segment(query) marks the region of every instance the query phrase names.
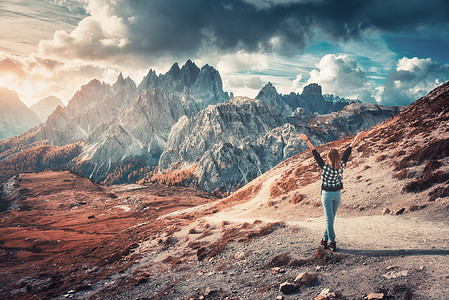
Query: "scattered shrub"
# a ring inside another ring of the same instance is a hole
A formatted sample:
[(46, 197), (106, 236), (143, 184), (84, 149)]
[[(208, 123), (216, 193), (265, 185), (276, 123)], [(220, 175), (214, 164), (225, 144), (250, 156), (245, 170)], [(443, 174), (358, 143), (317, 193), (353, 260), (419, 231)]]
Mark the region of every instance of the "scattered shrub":
[(375, 161), (376, 163), (379, 162), (384, 161), (387, 157), (387, 155), (380, 155), (376, 157)]
[(282, 253), (272, 258), (272, 259), (263, 267), (267, 269), (269, 268), (285, 266), (289, 265), (291, 258), (289, 255), (289, 253)]
[(424, 148), (420, 146), (416, 146), (412, 152), (407, 156), (402, 159), (395, 167), (396, 170), (401, 170), (407, 167), (420, 164), (426, 161), (438, 160), (449, 156), (449, 139), (444, 139), (442, 140), (437, 140), (430, 143), (426, 146)]
[(411, 193), (417, 193), (425, 190), (429, 188), (438, 183), (442, 183), (448, 181), (449, 179), (449, 173), (446, 173), (441, 171), (437, 171), (433, 173), (427, 172), (429, 173), (424, 173), (421, 177), (416, 180), (411, 182), (404, 186), (405, 187), (401, 190), (404, 192)]
[(295, 194), (292, 199), (291, 201), (293, 204), (297, 204), (304, 200), (305, 196), (301, 194)]
[(436, 160), (431, 160), (427, 162), (425, 168), (423, 172), (426, 173), (437, 169), (441, 167), (442, 165), (443, 164)]
[(442, 187), (438, 187), (433, 190), (434, 191), (429, 192), (428, 197), (428, 201), (434, 201), (438, 198), (448, 197), (449, 195), (449, 186), (446, 186)]

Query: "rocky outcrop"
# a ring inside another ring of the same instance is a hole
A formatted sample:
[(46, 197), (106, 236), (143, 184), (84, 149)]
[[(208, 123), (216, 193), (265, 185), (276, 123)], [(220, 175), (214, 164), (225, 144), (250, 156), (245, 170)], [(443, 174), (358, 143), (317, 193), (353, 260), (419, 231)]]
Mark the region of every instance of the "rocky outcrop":
[(171, 131), (164, 152), (161, 157), (159, 163), (159, 169), (166, 169), (179, 162), (186, 166), (196, 163), (207, 151), (212, 149), (215, 145), (228, 143), (236, 146), (255, 143), (260, 136), (262, 136), (270, 130), (280, 126), (288, 120), (278, 112), (269, 108), (263, 102), (241, 97), (236, 97), (225, 103), (209, 107), (205, 109), (192, 119), (185, 117), (181, 118)]
[(10, 90), (6, 88), (0, 88), (0, 139), (15, 136), (20, 134), (39, 124), (40, 120), (37, 115), (24, 104), (19, 98), (18, 94), (14, 91)]
[(192, 117), (208, 106), (223, 102), (230, 97), (223, 90), (221, 78), (217, 70), (208, 65), (199, 68), (189, 59), (181, 68), (176, 64), (165, 74), (158, 75), (151, 69), (138, 86), (129, 78), (124, 78), (121, 73), (114, 84), (110, 85), (94, 79), (76, 92), (66, 107), (58, 107), (48, 118), (46, 122), (28, 132), (0, 144), (0, 151), (7, 153), (2, 157), (7, 158), (25, 149), (33, 147), (38, 144), (47, 144), (59, 146), (80, 142), (83, 146), (83, 152), (75, 164), (86, 162), (86, 167), (80, 167), (84, 175), (91, 175), (92, 169), (107, 171), (112, 164), (134, 157), (141, 159), (150, 167), (156, 165), (172, 126), (180, 118), (185, 115)]
[(37, 142), (41, 142), (57, 146), (61, 146), (80, 141), (87, 137), (97, 126), (114, 118), (126, 106), (135, 98), (137, 90), (135, 83), (129, 77), (125, 79), (120, 73), (116, 82), (112, 85), (97, 80), (93, 80), (76, 92), (66, 107), (58, 106), (54, 112), (49, 116), (46, 122), (27, 132), (8, 141), (0, 145), (3, 151), (12, 145), (20, 145), (23, 147)]

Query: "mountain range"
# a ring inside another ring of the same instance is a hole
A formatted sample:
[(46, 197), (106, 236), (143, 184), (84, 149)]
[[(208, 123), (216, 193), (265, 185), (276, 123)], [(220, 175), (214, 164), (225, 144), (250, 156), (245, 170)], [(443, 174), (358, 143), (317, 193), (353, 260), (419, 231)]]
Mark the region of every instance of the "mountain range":
[[(449, 223), (447, 216), (449, 211), (449, 81), (403, 109), (395, 116), (367, 130), (367, 137), (357, 143), (353, 148), (344, 172), (344, 188), (335, 224), (338, 248), (336, 252), (322, 248), (320, 242), (326, 222), (320, 196), (320, 170), (310, 150), (293, 155), (222, 200), (209, 193), (189, 188), (156, 184), (141, 185), (131, 184), (104, 186), (68, 171), (52, 170), (36, 173), (22, 173), (9, 179), (0, 186), (0, 255), (0, 299), (57, 298), (94, 299), (221, 299), (229, 298), (258, 299), (294, 298), (303, 299), (446, 299), (449, 292), (447, 281), (447, 267)], [(191, 140), (186, 149), (200, 147), (207, 152), (209, 147), (203, 138), (211, 134), (227, 141), (218, 164), (234, 159), (234, 152), (224, 152), (244, 136), (249, 144), (257, 144), (257, 139), (250, 138), (256, 130), (280, 124), (288, 117), (257, 99), (235, 98), (228, 101), (207, 107), (193, 118), (182, 116), (171, 130), (167, 143), (182, 143), (174, 132), (181, 132), (188, 137), (198, 124), (209, 124), (197, 141)], [(354, 102), (338, 112), (317, 118), (303, 127), (317, 130), (327, 125), (336, 130), (339, 120), (351, 120), (362, 106), (367, 113), (367, 122), (355, 126), (370, 126), (378, 113), (376, 106)], [(77, 157), (82, 150), (82, 144), (61, 146), (37, 145), (33, 149), (44, 149), (41, 159), (43, 163), (59, 151)], [(344, 151), (354, 138), (349, 136), (316, 147), (322, 155), (332, 148)], [(189, 153), (176, 152), (167, 158), (186, 160)], [(274, 129), (281, 132), (294, 125), (286, 123)], [(22, 161), (30, 161), (34, 156), (25, 154)], [(266, 128), (260, 135), (268, 136), (270, 130)], [(217, 124), (214, 119), (227, 122)]]
[(176, 62), (167, 73), (158, 75), (151, 69), (138, 86), (130, 77), (124, 78), (121, 73), (112, 85), (94, 79), (76, 92), (66, 107), (59, 106), (45, 122), (20, 135), (0, 140), (0, 165), (5, 171), (0, 179), (5, 180), (17, 172), (45, 170), (50, 167), (58, 167), (70, 169), (95, 181), (108, 184), (134, 181), (141, 178), (143, 182), (173, 182), (173, 177), (180, 177), (180, 172), (184, 174), (180, 184), (198, 187), (207, 191), (226, 192), (234, 190), (273, 167), (283, 160), (305, 149), (298, 139), (299, 133), (308, 133), (317, 145), (353, 134), (386, 120), (401, 111), (397, 106), (392, 108), (327, 96), (331, 101), (324, 99), (320, 86), (316, 84), (307, 85), (301, 94), (280, 95), (270, 82), (261, 90), (255, 99), (240, 97), (231, 98), (224, 90), (219, 72), (207, 64), (200, 69), (189, 59), (181, 68)]

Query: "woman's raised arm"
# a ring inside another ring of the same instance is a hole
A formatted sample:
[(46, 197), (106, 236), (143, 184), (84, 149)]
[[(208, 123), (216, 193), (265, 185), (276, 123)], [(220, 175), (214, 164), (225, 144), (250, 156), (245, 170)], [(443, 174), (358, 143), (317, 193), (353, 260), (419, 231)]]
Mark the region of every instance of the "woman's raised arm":
[(364, 131), (362, 132), (360, 132), (354, 139), (350, 146), (351, 146), (352, 149), (358, 142), (359, 141), (363, 139), (369, 135)]
[(299, 137), (306, 142), (311, 151), (315, 150), (315, 148), (308, 138), (305, 134), (300, 134), (300, 136)]

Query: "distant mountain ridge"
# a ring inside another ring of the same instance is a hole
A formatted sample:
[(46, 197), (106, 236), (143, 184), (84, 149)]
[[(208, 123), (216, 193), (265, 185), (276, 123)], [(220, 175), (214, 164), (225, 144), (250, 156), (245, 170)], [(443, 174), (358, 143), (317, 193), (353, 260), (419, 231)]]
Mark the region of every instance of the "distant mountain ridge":
[(0, 139), (2, 139), (18, 135), (39, 124), (40, 120), (38, 116), (22, 102), (16, 92), (0, 86)]
[(54, 111), (58, 106), (64, 107), (64, 105), (60, 99), (54, 96), (49, 96), (47, 97), (42, 99), (30, 107), (31, 110), (36, 113), (36, 114), (42, 122), (45, 122), (47, 119)]
[[(199, 68), (189, 59), (181, 68), (176, 62), (165, 74), (158, 74), (151, 69), (138, 85), (131, 79), (120, 74), (115, 83), (111, 85), (94, 79), (77, 91), (66, 107), (58, 107), (44, 123), (21, 135), (0, 141), (0, 164), (14, 165), (13, 161), (18, 159), (20, 153), (27, 151), (27, 156), (36, 158), (36, 169), (45, 169), (46, 164), (50, 165), (49, 159), (57, 159), (59, 165), (66, 162), (66, 168), (105, 184), (132, 182), (140, 178), (159, 181), (159, 175), (190, 169), (190, 179), (182, 184), (194, 186), (211, 191), (231, 191), (278, 164), (282, 160), (304, 150), (298, 142), (299, 133), (309, 133), (318, 144), (325, 143), (340, 136), (334, 133), (339, 130), (313, 120), (322, 113), (328, 113), (348, 105), (348, 101), (326, 101), (321, 93), (321, 87), (316, 84), (306, 86), (302, 94), (280, 95), (269, 82), (260, 92), (258, 100), (241, 97), (231, 99), (224, 90), (219, 72), (209, 65)], [(379, 108), (379, 118), (369, 124), (382, 121), (400, 110)], [(43, 145), (50, 145), (51, 156), (39, 159), (32, 153), (44, 153)], [(368, 110), (362, 111), (363, 104), (351, 114), (371, 114)], [(352, 128), (341, 132), (342, 136), (354, 134), (358, 131)], [(65, 149), (70, 149), (70, 156), (64, 156)], [(15, 172), (13, 167), (4, 177)]]
[(261, 90), (255, 98), (261, 100), (284, 113), (285, 115), (290, 116), (297, 108), (301, 108), (310, 113), (327, 114), (341, 110), (347, 105), (354, 103), (361, 103), (357, 100), (350, 100), (327, 94), (328, 95), (323, 96), (321, 86), (315, 83), (310, 84), (304, 87), (301, 94), (296, 93), (292, 93), (284, 95), (278, 93), (275, 88), (271, 83), (267, 83)]

